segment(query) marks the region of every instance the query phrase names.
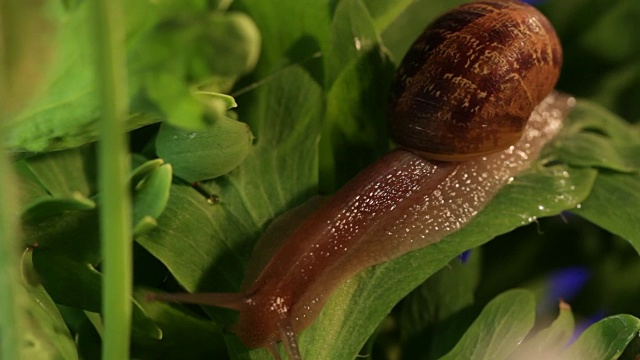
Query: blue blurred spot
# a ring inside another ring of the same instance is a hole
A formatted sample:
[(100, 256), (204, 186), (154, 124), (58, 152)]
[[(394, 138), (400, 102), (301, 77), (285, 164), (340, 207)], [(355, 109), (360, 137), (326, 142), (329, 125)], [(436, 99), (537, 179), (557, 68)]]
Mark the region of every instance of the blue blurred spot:
[(465, 264), (467, 263), (469, 258), (472, 251), (473, 250), (467, 250), (458, 256), (459, 261), (463, 264)]
[(565, 221), (566, 221), (572, 218), (576, 217), (576, 215), (575, 215), (569, 211), (562, 211), (559, 216)]
[(590, 277), (590, 274), (587, 268), (583, 267), (568, 267), (552, 273), (548, 276), (548, 298), (550, 301), (557, 302), (559, 298), (568, 301), (572, 300), (579, 292)]
[(546, 276), (546, 280), (544, 284), (544, 294), (538, 303), (536, 308), (538, 313), (546, 313), (557, 309), (559, 300), (563, 300), (569, 302), (578, 294), (590, 277), (590, 273), (588, 269), (584, 267), (567, 267), (550, 273)]
[(522, 0), (523, 2), (533, 5), (541, 4), (542, 3), (547, 0)]

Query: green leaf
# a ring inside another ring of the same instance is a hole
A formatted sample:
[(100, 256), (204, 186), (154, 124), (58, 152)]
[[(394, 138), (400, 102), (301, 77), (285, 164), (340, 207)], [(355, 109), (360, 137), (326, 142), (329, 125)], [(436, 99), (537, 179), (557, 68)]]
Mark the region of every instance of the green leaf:
[[(53, 255), (37, 252), (34, 258), (34, 264), (45, 288), (54, 301), (61, 304), (95, 312), (99, 312), (101, 308), (102, 275), (88, 264), (71, 260), (63, 256)], [(162, 332), (144, 312), (137, 303), (133, 301), (132, 314), (132, 328), (134, 332), (138, 332), (150, 337), (158, 339), (162, 337)]]
[(226, 349), (222, 336), (222, 331), (212, 322), (208, 320), (197, 318), (183, 307), (156, 302), (150, 302), (144, 301), (144, 294), (148, 291), (145, 289), (136, 289), (134, 295), (146, 313), (162, 330), (162, 339), (156, 339), (138, 335), (134, 337), (132, 352), (132, 357), (148, 359), (209, 359), (218, 358)]
[(133, 231), (133, 235), (135, 236), (139, 236), (139, 235), (149, 231), (156, 227), (157, 227), (157, 220), (153, 217), (147, 215), (142, 218), (136, 223), (135, 224)]
[(135, 188), (154, 171), (165, 163), (163, 159), (156, 159), (148, 160), (141, 156), (134, 156), (132, 160), (132, 165), (137, 165), (132, 172), (131, 177), (131, 182), (134, 187)]
[(101, 356), (102, 335), (97, 331), (95, 326), (88, 320), (85, 320), (78, 329), (77, 334), (77, 343), (78, 351), (84, 359), (99, 359)]
[(384, 31), (387, 27), (392, 22), (409, 6), (415, 1), (408, 0), (392, 1), (387, 2), (372, 0), (363, 0), (371, 16), (374, 20), (375, 26), (377, 31), (380, 32)]
[(88, 198), (94, 191), (94, 183), (93, 152), (83, 148), (43, 154), (20, 161), (21, 182), (24, 190), (25, 204), (23, 208), (23, 217), (36, 219), (68, 211), (93, 209), (96, 205), (94, 201)]
[(233, 3), (233, 7), (247, 13), (255, 22), (260, 30), (263, 45), (260, 58), (254, 74), (259, 80), (272, 75), (277, 70), (292, 64), (299, 64), (308, 67), (311, 76), (319, 82), (323, 84), (323, 74), (322, 65), (310, 64), (313, 59), (318, 57), (318, 52), (325, 52), (329, 45), (329, 31), (333, 10), (337, 1), (333, 0), (316, 1), (312, 0), (283, 0), (275, 2), (268, 2), (261, 0), (238, 0)]
[(534, 295), (524, 290), (511, 290), (500, 295), (493, 300), (485, 307), (480, 315), (467, 331), (455, 348), (441, 359), (504, 359), (515, 349), (533, 326), (535, 313)]
[(147, 90), (147, 95), (153, 102), (157, 103), (163, 116), (168, 122), (185, 128), (202, 130), (208, 127), (208, 122), (204, 117), (205, 110), (202, 103), (195, 97), (188, 85), (183, 82), (181, 74), (177, 75), (170, 72), (163, 72), (158, 74), (152, 73), (147, 76), (144, 83)]
[[(50, 196), (47, 191), (29, 168), (24, 158), (15, 162), (15, 174), (19, 185), (16, 189), (20, 192), (19, 197), (21, 204), (23, 208), (32, 202), (41, 198), (45, 198)], [(25, 209), (21, 209), (23, 213)]]
[(335, 80), (346, 67), (351, 63), (355, 61), (361, 56), (378, 47), (378, 35), (374, 27), (373, 21), (369, 15), (367, 9), (364, 5), (361, 0), (344, 0), (339, 2), (334, 13), (331, 28), (331, 34), (329, 47), (326, 53), (326, 72), (325, 83), (327, 88), (331, 88)]
[(72, 337), (56, 305), (40, 283), (33, 267), (31, 250), (26, 250), (22, 257), (22, 276), (28, 300), (26, 304), (26, 317), (23, 342), (25, 346), (23, 350), (23, 356), (30, 359), (78, 359), (77, 351)]
[(246, 73), (255, 67), (260, 55), (261, 35), (253, 20), (244, 13), (236, 12), (214, 12), (207, 17), (206, 28), (204, 32), (205, 41), (211, 45), (202, 50), (207, 55), (200, 58), (207, 59), (211, 63), (204, 64), (192, 63), (193, 67), (199, 66), (210, 67), (217, 76), (236, 77)]
[(27, 159), (26, 164), (39, 181), (52, 196), (57, 197), (68, 197), (89, 196), (93, 191), (93, 178), (95, 170), (91, 164), (93, 164), (93, 152), (86, 149), (70, 149), (72, 150), (62, 151), (44, 154)]
[(473, 249), (464, 263), (459, 258), (455, 258), (405, 297), (399, 305), (399, 313), (398, 322), (402, 339), (406, 343), (403, 347), (402, 352), (404, 357), (417, 358), (423, 358), (427, 352), (430, 359), (437, 359), (452, 349), (470, 324), (469, 311), (474, 304), (476, 288), (480, 279), (482, 261), (479, 249)]
[(587, 101), (579, 101), (567, 122), (567, 128), (550, 149), (562, 161), (573, 165), (604, 168), (612, 171), (601, 171), (587, 200), (572, 211), (605, 229), (627, 240), (640, 252), (640, 185), (640, 135), (634, 131), (624, 121), (605, 109)]
[(52, 21), (59, 29), (52, 43), (56, 57), (42, 85), (40, 96), (18, 116), (9, 134), (8, 143), (12, 148), (23, 149), (30, 151), (41, 151), (48, 148), (50, 144), (70, 133), (78, 132), (78, 128), (82, 128), (97, 116), (97, 100), (95, 94), (95, 82), (91, 60), (93, 54), (93, 47), (89, 39), (89, 32), (85, 30), (90, 28), (87, 3), (80, 5), (70, 13), (61, 8), (58, 1), (54, 7), (52, 1), (50, 8)]
[(630, 315), (614, 315), (599, 321), (588, 328), (562, 355), (560, 359), (575, 359), (588, 360), (617, 359), (622, 353), (628, 344), (637, 336), (640, 329), (640, 319)]
[(473, 305), (475, 288), (478, 284), (481, 267), (481, 257), (477, 250), (473, 250), (465, 264), (458, 258), (451, 260), (448, 265), (434, 274), (406, 297), (400, 305), (400, 321), (406, 328), (402, 329), (406, 336), (420, 332), (430, 324), (444, 320), (467, 307)]
[(335, 11), (331, 29), (331, 36), (326, 58), (326, 74), (325, 83), (328, 88), (325, 117), (320, 141), (320, 188), (323, 193), (333, 193), (360, 170), (380, 157), (388, 150), (386, 106), (389, 85), (393, 71), (393, 67), (379, 43), (379, 37), (369, 16), (366, 8), (360, 0), (340, 1)]
[(629, 241), (636, 251), (640, 253), (640, 173), (626, 174), (607, 172), (602, 172), (598, 176), (590, 196), (582, 203), (580, 207), (571, 211), (603, 228)]
[(37, 219), (60, 214), (67, 211), (81, 211), (94, 209), (96, 205), (94, 201), (86, 198), (78, 193), (74, 193), (68, 198), (54, 198), (45, 195), (27, 204), (23, 210), (23, 219)]
[(165, 164), (153, 170), (146, 179), (137, 185), (133, 197), (133, 213), (134, 237), (150, 229), (149, 224), (154, 222), (161, 215), (165, 208), (168, 201), (172, 177), (172, 170), (171, 165)]
[[(386, 131), (387, 127), (385, 107), (392, 68), (388, 59), (376, 48), (359, 57), (349, 64), (340, 74), (327, 94), (326, 113), (320, 143), (320, 152), (321, 190), (326, 193), (332, 193), (366, 166), (382, 156), (388, 150), (389, 142)], [(376, 73), (380, 76), (371, 77), (370, 73)]]
[[(243, 250), (233, 243), (225, 240), (241, 236), (252, 236), (248, 226), (239, 224), (235, 230), (222, 227), (217, 221), (232, 217), (233, 213), (227, 214), (223, 205), (211, 205), (206, 198), (189, 186), (174, 184), (171, 189), (171, 193), (167, 207), (158, 220), (158, 227), (137, 237), (136, 241), (164, 264), (184, 287), (193, 292), (197, 288), (213, 289), (220, 292), (235, 290), (240, 282), (243, 269)], [(218, 312), (216, 319), (222, 324), (232, 322), (228, 313)], [(212, 261), (211, 256), (215, 257), (217, 261)]]
[[(196, 91), (195, 94), (198, 95), (202, 95), (201, 97), (205, 99), (209, 99), (220, 105), (222, 108), (227, 109), (236, 108), (237, 104), (232, 96), (227, 95), (215, 92), (207, 91)], [(213, 104), (212, 107), (216, 107)]]
[(222, 117), (213, 123), (208, 130), (199, 132), (183, 130), (163, 123), (156, 139), (157, 154), (174, 167), (176, 175), (190, 182), (195, 182), (214, 178), (225, 174), (237, 167), (248, 155), (252, 147), (253, 135), (247, 125), (226, 117)]
[[(129, 76), (128, 86), (132, 113), (127, 124), (127, 129), (132, 130), (160, 120), (163, 114), (176, 123), (202, 127), (207, 124), (204, 114), (209, 105), (198, 100), (193, 93), (193, 89), (218, 92), (223, 89), (227, 92), (235, 80), (254, 66), (259, 55), (260, 37), (254, 23), (245, 14), (216, 12), (209, 13), (201, 0), (179, 2), (168, 1), (151, 4), (143, 0), (126, 1), (127, 27), (127, 49)], [(86, 30), (91, 28), (88, 2), (82, 2), (65, 9), (60, 2), (51, 1), (49, 8), (51, 20), (59, 30), (50, 43), (56, 56), (50, 70), (43, 76), (44, 80), (38, 97), (16, 117), (8, 135), (7, 143), (15, 151), (44, 151), (74, 147), (97, 139), (95, 119), (99, 116), (93, 64), (94, 46)], [(210, 115), (215, 118), (223, 115), (227, 111), (215, 107)]]
[[(101, 306), (102, 274), (95, 269), (101, 258), (100, 253), (97, 211), (91, 211), (78, 211), (26, 222), (23, 223), (24, 241), (30, 244), (37, 244), (33, 251), (33, 263), (43, 286), (51, 297), (56, 303), (96, 312), (100, 312)], [(134, 301), (133, 306), (133, 329), (156, 338), (161, 337), (160, 329), (147, 317), (138, 305)]]
[(640, 170), (640, 136), (629, 129), (628, 123), (609, 111), (594, 103), (583, 100), (577, 102), (565, 123), (565, 129), (548, 150), (556, 154), (560, 161), (576, 166), (585, 167), (598, 167), (623, 172), (635, 172)]
[(558, 358), (560, 354), (565, 348), (567, 344), (572, 337), (574, 332), (574, 319), (573, 314), (569, 305), (561, 301), (559, 306), (560, 310), (558, 316), (550, 326), (540, 331), (531, 338), (526, 340), (523, 344), (518, 347), (517, 351), (510, 355), (510, 359), (517, 359), (521, 360), (530, 359), (553, 359)]
[(640, 153), (640, 147), (631, 145), (627, 146), (623, 145), (617, 145), (610, 140), (600, 135), (589, 133), (585, 133), (575, 137), (567, 144), (562, 146), (560, 150), (559, 158), (577, 166), (590, 166), (607, 168), (615, 171), (626, 172), (633, 172), (638, 170), (637, 158)]
[[(202, 186), (220, 199), (219, 203), (211, 204), (207, 198), (191, 187), (180, 184), (173, 184), (167, 209), (158, 220), (158, 228), (137, 238), (139, 243), (166, 265), (181, 285), (190, 291), (199, 290), (236, 291), (241, 283), (244, 265), (251, 253), (252, 245), (268, 222), (280, 213), (316, 192), (313, 185), (317, 180), (317, 157), (316, 146), (320, 123), (322, 96), (318, 85), (301, 67), (293, 66), (282, 71), (247, 96), (247, 104), (254, 104), (239, 109), (240, 115), (251, 121), (251, 126), (257, 132), (256, 144), (246, 160), (234, 172)], [(229, 313), (218, 311), (216, 317), (224, 324), (232, 321)]]
[[(159, 28), (148, 36), (137, 54), (141, 55), (141, 61), (145, 62), (144, 69), (140, 69), (146, 95), (154, 102), (167, 122), (175, 126), (192, 130), (205, 130), (219, 119), (224, 117), (229, 106), (235, 104), (229, 96), (216, 95), (213, 99), (203, 99), (203, 94), (228, 91), (238, 77), (254, 67), (258, 58), (260, 43), (260, 35), (252, 20), (242, 13), (214, 13), (208, 14), (194, 13), (189, 20), (183, 19), (188, 24), (181, 23)], [(154, 57), (146, 60), (152, 53)]]

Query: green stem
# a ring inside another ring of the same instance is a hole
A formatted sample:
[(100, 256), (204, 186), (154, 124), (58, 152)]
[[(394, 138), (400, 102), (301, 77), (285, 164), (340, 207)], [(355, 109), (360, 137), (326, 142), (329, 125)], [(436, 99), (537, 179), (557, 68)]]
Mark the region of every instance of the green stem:
[(125, 127), (126, 116), (128, 112), (126, 78), (122, 0), (97, 0), (94, 7), (95, 11), (97, 58), (97, 72), (102, 104), (102, 118), (99, 125), (100, 137), (98, 152), (98, 161), (101, 207), (101, 225), (104, 281), (102, 303), (104, 330), (102, 358), (106, 360), (121, 360), (129, 358), (130, 327), (131, 317), (132, 267), (131, 202), (127, 182), (130, 161), (127, 146)]

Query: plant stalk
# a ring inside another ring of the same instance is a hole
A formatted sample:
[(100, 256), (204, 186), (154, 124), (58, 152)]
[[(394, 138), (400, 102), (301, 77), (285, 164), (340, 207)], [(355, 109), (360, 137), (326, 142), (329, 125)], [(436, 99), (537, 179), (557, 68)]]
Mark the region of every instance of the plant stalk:
[(97, 79), (102, 107), (102, 117), (99, 122), (100, 140), (98, 146), (99, 187), (101, 200), (100, 219), (103, 260), (102, 269), (104, 276), (102, 299), (102, 311), (104, 327), (104, 334), (102, 348), (102, 360), (120, 360), (129, 358), (131, 317), (132, 271), (132, 257), (131, 202), (127, 181), (130, 165), (125, 124), (128, 111), (126, 77), (124, 17), (121, 0), (96, 0), (94, 5), (95, 41), (97, 49)]

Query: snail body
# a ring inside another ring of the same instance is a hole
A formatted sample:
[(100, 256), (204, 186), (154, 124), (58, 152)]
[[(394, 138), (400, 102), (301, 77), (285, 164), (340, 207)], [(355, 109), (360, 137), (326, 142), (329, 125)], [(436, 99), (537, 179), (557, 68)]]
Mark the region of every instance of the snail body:
[[(518, 1), (495, 0), (466, 4), (437, 19), (414, 44), (402, 63), (393, 84), (389, 112), (391, 134), (400, 147), (367, 168), (331, 197), (300, 225), (275, 247), (270, 258), (246, 280), (241, 293), (149, 294), (148, 299), (185, 302), (227, 307), (240, 312), (233, 330), (247, 347), (268, 347), (277, 359), (276, 343), (282, 341), (290, 359), (301, 359), (295, 335), (312, 323), (335, 288), (343, 281), (359, 271), (438, 241), (467, 224), (511, 178), (530, 165), (541, 149), (558, 131), (569, 106), (567, 97), (551, 92), (558, 76), (561, 60), (560, 44), (549, 22), (535, 9)], [(462, 138), (447, 146), (440, 144), (438, 133), (431, 141), (415, 141), (415, 135), (404, 136), (413, 130), (425, 134), (443, 130), (442, 138), (451, 140), (456, 131)], [(471, 44), (469, 65), (461, 67), (464, 45)], [(513, 55), (513, 42), (517, 42), (519, 50), (531, 52), (531, 57)], [(473, 30), (484, 29), (487, 35), (473, 35)], [(419, 63), (420, 54), (426, 54), (425, 65)], [(491, 118), (496, 118), (500, 126), (489, 125)], [(507, 51), (506, 55), (495, 54), (501, 48)], [(479, 134), (484, 130), (490, 131), (484, 138)], [(407, 124), (409, 130), (398, 130)], [(480, 41), (491, 42), (483, 47)], [(514, 39), (502, 41), (501, 36)]]

